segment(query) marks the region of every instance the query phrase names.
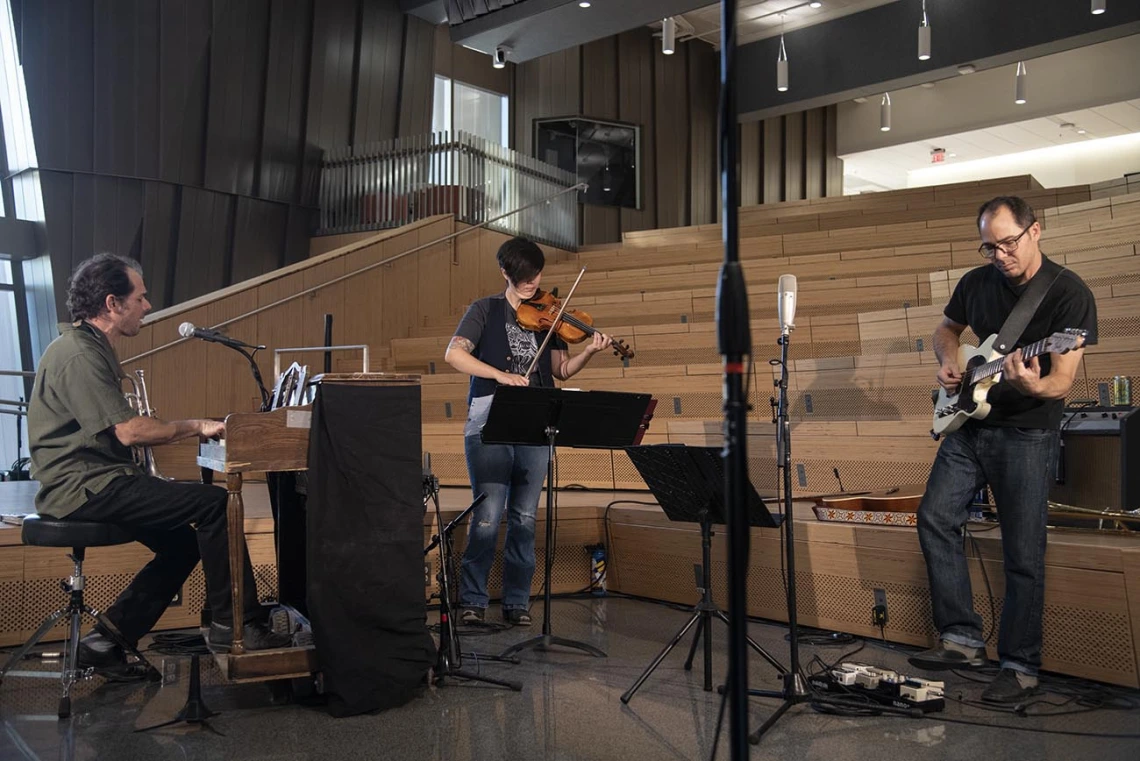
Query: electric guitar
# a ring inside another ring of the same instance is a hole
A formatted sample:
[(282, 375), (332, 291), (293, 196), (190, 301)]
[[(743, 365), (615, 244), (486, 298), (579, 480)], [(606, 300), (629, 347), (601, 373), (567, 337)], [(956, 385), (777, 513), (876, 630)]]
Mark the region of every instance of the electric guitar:
[[(958, 352), (958, 362), (962, 372), (962, 380), (957, 393), (952, 395), (940, 388), (931, 393), (934, 403), (933, 427), (931, 434), (936, 440), (940, 435), (957, 430), (970, 419), (984, 419), (990, 412), (991, 406), (987, 401), (988, 391), (1000, 382), (1004, 355), (994, 350), (993, 345), (997, 337), (995, 333), (979, 346), (961, 345)], [(1070, 328), (1028, 345), (1022, 348), (1022, 355), (1025, 360), (1047, 353), (1063, 354), (1082, 346), (1088, 331)]]

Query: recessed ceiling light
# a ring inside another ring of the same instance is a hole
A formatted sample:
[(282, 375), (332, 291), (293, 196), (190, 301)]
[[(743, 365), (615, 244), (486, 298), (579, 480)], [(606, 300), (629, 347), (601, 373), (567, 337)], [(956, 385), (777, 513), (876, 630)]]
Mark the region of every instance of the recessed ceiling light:
[(858, 97), (853, 99), (853, 102), (860, 104), (866, 103), (867, 102), (867, 98), (863, 97)]
[(950, 158), (954, 158), (958, 155), (955, 153), (951, 152), (946, 155)]
[(823, 4), (823, 3), (817, 0), (813, 0), (813, 1), (809, 3), (809, 7), (814, 8), (820, 8)]
[(1087, 130), (1086, 130), (1082, 128), (1077, 130), (1077, 133), (1082, 135), (1086, 134)]
[(588, 8), (592, 6), (590, 0), (579, 0), (578, 4), (580, 8)]
[(961, 75), (966, 75), (971, 74), (976, 72), (976, 67), (972, 64), (962, 64), (957, 67), (958, 73)]
[(936, 86), (934, 82), (926, 82), (919, 85), (924, 89), (932, 89)]

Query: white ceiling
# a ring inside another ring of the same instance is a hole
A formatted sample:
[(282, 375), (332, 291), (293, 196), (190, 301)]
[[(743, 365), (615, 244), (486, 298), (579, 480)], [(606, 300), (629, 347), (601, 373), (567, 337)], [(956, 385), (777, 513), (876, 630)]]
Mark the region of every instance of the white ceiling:
[(845, 192), (850, 193), (907, 187), (907, 172), (930, 167), (932, 148), (943, 148), (947, 153), (945, 164), (1002, 156), (1042, 148), (1140, 132), (1140, 99), (1137, 99), (941, 137), (842, 156), (844, 160)]
[[(897, 0), (823, 0), (821, 8), (811, 8), (807, 0), (740, 0), (738, 4), (737, 23), (738, 44), (744, 44), (779, 35), (782, 28), (789, 31), (810, 26), (878, 6), (887, 4)], [(680, 17), (678, 35), (681, 39), (696, 37), (719, 47), (721, 7), (718, 3), (684, 14)]]

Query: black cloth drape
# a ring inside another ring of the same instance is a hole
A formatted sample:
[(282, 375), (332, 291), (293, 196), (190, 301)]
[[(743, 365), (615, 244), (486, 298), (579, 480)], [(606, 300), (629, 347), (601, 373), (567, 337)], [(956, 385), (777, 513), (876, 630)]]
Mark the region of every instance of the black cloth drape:
[(419, 386), (364, 386), (321, 384), (314, 404), (310, 442), (307, 514), (307, 599), (319, 667), (323, 674), (329, 712), (340, 717), (401, 705), (416, 695), (435, 659), (435, 645), (427, 629), (423, 574), (423, 515)]

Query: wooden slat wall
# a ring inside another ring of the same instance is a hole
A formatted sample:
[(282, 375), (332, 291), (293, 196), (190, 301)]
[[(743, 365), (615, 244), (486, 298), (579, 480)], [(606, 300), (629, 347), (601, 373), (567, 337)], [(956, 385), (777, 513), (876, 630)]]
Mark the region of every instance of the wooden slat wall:
[(134, 256), (144, 264), (152, 301), (158, 309), (304, 258), (313, 227), (321, 151), (430, 130), (435, 28), (416, 18), (404, 18), (397, 0), (230, 0), (223, 2), (110, 3), (105, 0), (45, 0), (19, 3), (17, 31), (37, 149), (57, 308), (63, 318), (66, 280), (76, 264), (101, 249)]
[(740, 128), (741, 150), (741, 174), (740, 178), (742, 205), (814, 199), (842, 194), (842, 162), (835, 154), (835, 132), (836, 110), (834, 105), (743, 124)]

